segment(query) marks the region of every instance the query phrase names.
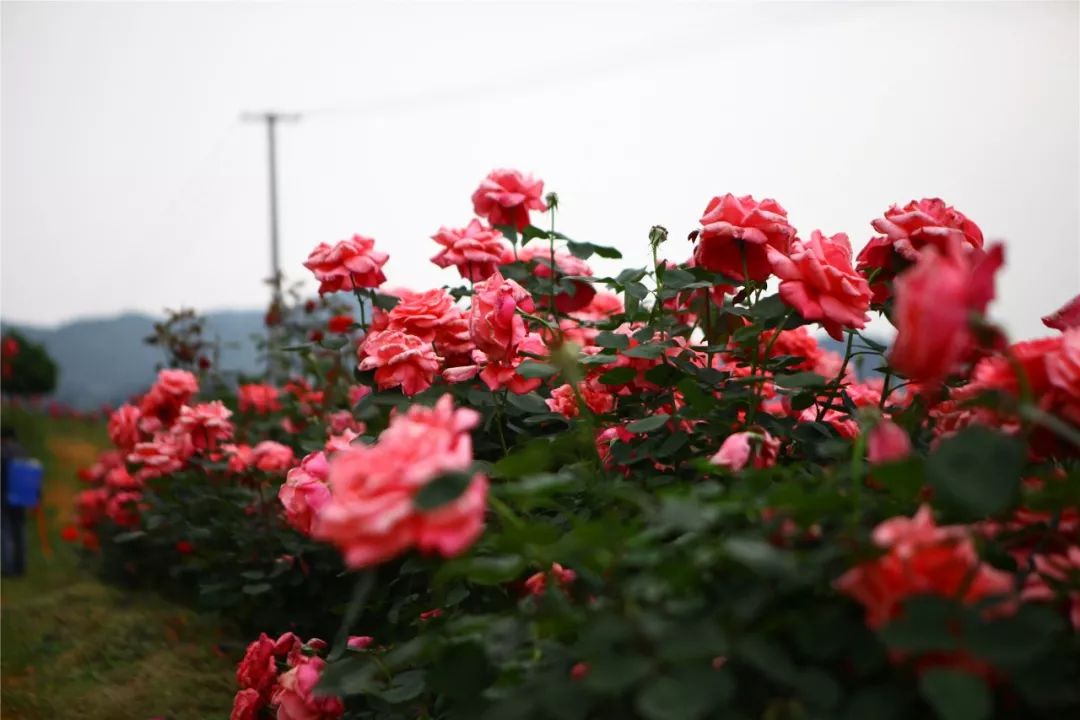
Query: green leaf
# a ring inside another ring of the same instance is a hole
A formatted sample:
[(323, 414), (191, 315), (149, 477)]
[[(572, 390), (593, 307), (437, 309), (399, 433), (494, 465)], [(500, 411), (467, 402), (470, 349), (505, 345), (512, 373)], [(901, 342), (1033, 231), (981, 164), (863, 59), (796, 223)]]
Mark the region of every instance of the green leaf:
[(648, 681), (637, 694), (635, 705), (638, 712), (647, 720), (696, 720), (709, 714), (710, 710), (729, 696), (733, 688), (731, 677), (726, 673), (702, 669), (694, 671), (688, 671), (674, 675), (664, 675)]
[(550, 412), (550, 409), (544, 399), (534, 392), (524, 394), (508, 393), (507, 398), (508, 403), (523, 412), (533, 414)]
[(731, 557), (752, 570), (762, 575), (773, 577), (790, 577), (795, 570), (795, 563), (793, 557), (788, 553), (783, 552), (766, 542), (748, 538), (730, 538), (724, 544), (724, 548)]
[(921, 693), (941, 720), (983, 720), (991, 716), (992, 706), (991, 696), (984, 682), (980, 679), (964, 671), (941, 668), (934, 668), (924, 671), (920, 678), (919, 685)]
[(663, 284), (666, 289), (678, 289), (683, 288), (696, 282), (695, 276), (687, 271), (677, 268), (670, 268), (665, 271), (663, 278)]
[(934, 502), (966, 519), (978, 519), (997, 515), (1010, 509), (1018, 502), (1021, 477), (1025, 455), (1024, 444), (1019, 440), (982, 426), (972, 426), (942, 441), (927, 460), (926, 469), (928, 482), (935, 491)]
[(633, 358), (642, 359), (657, 359), (661, 357), (667, 348), (663, 345), (657, 344), (642, 344), (623, 351), (622, 355)]
[(567, 249), (574, 255), (582, 259), (588, 259), (591, 255), (595, 254), (601, 257), (611, 259), (621, 259), (622, 255), (617, 249), (586, 242), (580, 242), (567, 239)]
[(376, 693), (384, 701), (393, 704), (404, 703), (417, 697), (425, 690), (425, 673), (420, 670), (408, 670), (395, 676), (386, 690)]
[(630, 382), (636, 377), (637, 373), (635, 369), (628, 367), (620, 367), (608, 371), (601, 375), (599, 379), (600, 383), (608, 385), (622, 385)]
[(760, 320), (766, 320), (778, 318), (785, 314), (789, 308), (777, 294), (762, 299), (750, 308), (750, 313), (753, 318)]
[(933, 595), (922, 595), (909, 598), (904, 604), (902, 614), (880, 630), (879, 635), (891, 650), (913, 653), (953, 652), (957, 645), (956, 635), (952, 628), (959, 624), (961, 609), (950, 599)]
[(636, 282), (630, 282), (625, 285), (625, 291), (627, 295), (640, 301), (648, 296), (649, 292), (647, 287), (643, 284), (635, 281)]
[(249, 595), (259, 595), (268, 592), (272, 586), (268, 583), (254, 583), (252, 584), (245, 584), (242, 588), (242, 592)]
[(475, 557), (466, 562), (465, 576), (472, 582), (482, 585), (495, 585), (505, 583), (515, 579), (522, 571), (524, 567), (524, 562), (522, 558), (517, 556), (490, 556), (486, 557)]
[(635, 655), (623, 654), (606, 654), (589, 660), (589, 673), (585, 682), (586, 688), (604, 694), (614, 694), (622, 692), (634, 685), (649, 673), (652, 664), (647, 658)]
[(146, 532), (141, 530), (136, 530), (117, 534), (113, 538), (113, 542), (117, 544), (122, 544), (129, 543), (146, 535)]
[(614, 349), (622, 349), (627, 347), (629, 343), (629, 337), (624, 334), (605, 331), (598, 334), (594, 341), (597, 346)]
[(463, 472), (447, 472), (437, 477), (426, 485), (423, 486), (413, 499), (413, 505), (418, 510), (426, 512), (435, 510), (459, 498), (468, 487), (472, 479), (471, 473)]
[(646, 433), (664, 426), (671, 416), (664, 413), (650, 416), (627, 424), (625, 429), (632, 433)]
[(777, 374), (774, 379), (776, 385), (787, 388), (804, 388), (825, 386), (826, 381), (824, 377), (812, 372), (801, 372), (793, 374)]
[(524, 378), (544, 378), (552, 376), (558, 372), (556, 368), (550, 364), (532, 361), (524, 361), (516, 369), (517, 374)]

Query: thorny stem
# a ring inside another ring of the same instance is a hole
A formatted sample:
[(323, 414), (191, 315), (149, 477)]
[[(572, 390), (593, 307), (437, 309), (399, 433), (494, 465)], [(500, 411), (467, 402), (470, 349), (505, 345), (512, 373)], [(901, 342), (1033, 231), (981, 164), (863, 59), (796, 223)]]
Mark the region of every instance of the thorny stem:
[[(759, 348), (755, 346), (755, 352), (751, 368), (751, 376), (756, 378), (759, 362), (766, 362), (775, 343), (794, 311), (790, 308), (783, 316), (762, 352), (758, 352)], [(748, 413), (747, 425), (752, 423), (762, 399), (762, 395), (764, 391), (765, 380), (763, 376), (759, 381), (755, 379), (755, 400)]]

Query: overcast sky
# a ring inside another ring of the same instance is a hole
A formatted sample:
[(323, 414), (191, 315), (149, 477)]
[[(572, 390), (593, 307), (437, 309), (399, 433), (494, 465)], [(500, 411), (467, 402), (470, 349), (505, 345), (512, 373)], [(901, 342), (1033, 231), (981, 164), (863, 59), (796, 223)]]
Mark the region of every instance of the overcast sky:
[(989, 237), (1006, 239), (1008, 260), (993, 313), (1019, 337), (1042, 333), (1038, 319), (1080, 290), (1080, 15), (1077, 3), (791, 5), (474, 3), (313, 5), (225, 4), (2, 4), (2, 311), (5, 319), (45, 323), (130, 310), (253, 308), (264, 304), (268, 271), (265, 132), (238, 120), (241, 111), (274, 108), (305, 113), (299, 125), (282, 127), (280, 141), (282, 259), (288, 278), (307, 279), (301, 263), (315, 244), (362, 232), (391, 254), (387, 270), (393, 285), (423, 288), (456, 279), (428, 262), (437, 248), (428, 237), (442, 225), (463, 225), (471, 218), (470, 193), (492, 167), (513, 167), (539, 175), (562, 199), (559, 228), (573, 237), (618, 246), (630, 262), (645, 263), (647, 230), (658, 222), (672, 230), (666, 256), (682, 261), (690, 251), (684, 240), (712, 195), (731, 192), (779, 199), (800, 231), (848, 232), (857, 252), (872, 233), (869, 222), (894, 202), (939, 195), (975, 220)]

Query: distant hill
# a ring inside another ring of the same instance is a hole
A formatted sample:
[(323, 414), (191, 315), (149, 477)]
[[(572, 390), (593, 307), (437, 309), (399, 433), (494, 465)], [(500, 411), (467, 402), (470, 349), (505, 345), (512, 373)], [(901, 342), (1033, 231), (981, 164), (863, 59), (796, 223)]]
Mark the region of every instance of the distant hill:
[[(142, 340), (152, 333), (153, 324), (161, 319), (136, 312), (109, 318), (80, 319), (54, 327), (1, 323), (2, 327), (15, 327), (32, 340), (43, 344), (60, 367), (59, 383), (54, 399), (80, 410), (96, 409), (104, 403), (115, 405), (146, 389), (154, 379), (156, 366), (164, 361), (164, 354), (159, 348), (147, 345)], [(264, 332), (262, 311), (220, 311), (206, 314), (206, 339), (221, 339), (220, 369), (228, 371), (255, 372), (258, 368), (257, 355), (250, 336)]]

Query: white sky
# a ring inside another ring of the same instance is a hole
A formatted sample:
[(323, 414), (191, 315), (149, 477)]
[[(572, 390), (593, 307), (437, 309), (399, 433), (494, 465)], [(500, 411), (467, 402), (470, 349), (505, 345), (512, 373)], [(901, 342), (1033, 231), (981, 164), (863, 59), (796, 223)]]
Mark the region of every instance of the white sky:
[(574, 238), (618, 246), (637, 265), (645, 263), (647, 229), (658, 222), (672, 230), (667, 256), (682, 261), (690, 250), (684, 240), (712, 195), (728, 192), (778, 198), (801, 233), (847, 231), (857, 252), (872, 233), (869, 222), (894, 202), (939, 195), (975, 220), (990, 238), (1007, 238), (1008, 259), (994, 312), (1019, 337), (1042, 333), (1038, 319), (1080, 290), (1080, 4), (1063, 3), (794, 5), (473, 3), (328, 5), (210, 4), (35, 4), (2, 3), (2, 312), (10, 320), (46, 323), (131, 309), (257, 307), (265, 301), (268, 267), (264, 130), (238, 122), (242, 110), (312, 110), (300, 124), (281, 128), (280, 150), (283, 269), (293, 280), (307, 276), (300, 264), (312, 246), (357, 232), (372, 236), (392, 257), (386, 269), (393, 285), (427, 287), (457, 279), (427, 261), (437, 249), (429, 237), (440, 225), (464, 225), (471, 216), (470, 194), (489, 168), (507, 166), (535, 173), (562, 196), (559, 228)]

